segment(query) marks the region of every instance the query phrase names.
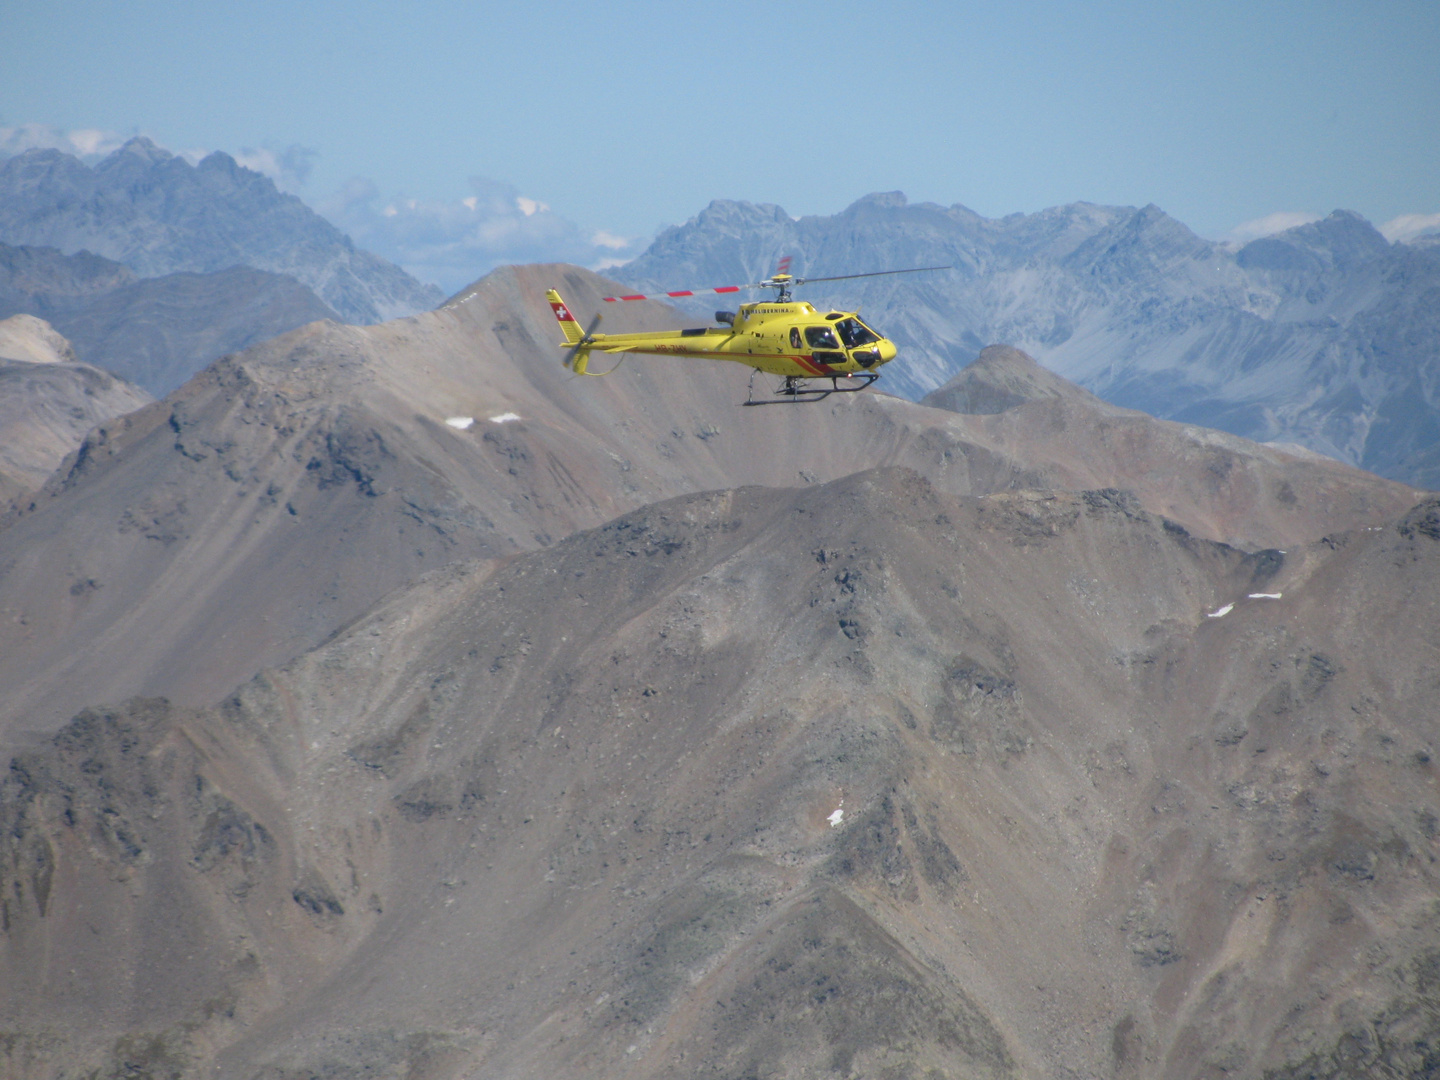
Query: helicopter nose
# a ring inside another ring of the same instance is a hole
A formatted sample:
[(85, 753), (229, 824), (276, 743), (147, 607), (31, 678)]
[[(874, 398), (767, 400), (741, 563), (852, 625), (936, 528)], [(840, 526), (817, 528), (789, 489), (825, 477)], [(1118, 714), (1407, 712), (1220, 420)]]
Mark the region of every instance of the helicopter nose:
[(897, 353), (896, 347), (892, 341), (882, 338), (877, 344), (877, 350), (879, 354), (879, 363), (884, 363), (894, 359)]

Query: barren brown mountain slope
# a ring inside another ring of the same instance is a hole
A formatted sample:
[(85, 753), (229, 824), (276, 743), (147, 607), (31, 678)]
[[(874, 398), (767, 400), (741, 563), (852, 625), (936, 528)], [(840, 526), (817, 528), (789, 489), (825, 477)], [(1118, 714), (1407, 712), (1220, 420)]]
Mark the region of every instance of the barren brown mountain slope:
[(42, 486), (53, 471), (95, 425), (141, 407), (152, 399), (143, 390), (102, 370), (77, 361), (69, 342), (42, 319), (20, 314), (0, 321), (0, 513), (11, 500), (27, 496)]
[[(542, 293), (553, 284), (586, 316), (614, 286), (572, 266), (499, 270), (433, 313), (368, 328), (320, 322), (219, 362), (163, 401), (98, 428), (43, 491), (0, 528), (0, 730), (52, 730), (83, 707), (139, 695), (164, 695), (181, 704), (207, 705), (265, 666), (283, 663), (365, 612), (391, 589), (457, 558), (496, 557), (539, 546), (661, 498), (742, 484), (789, 485), (824, 481), (877, 465), (908, 465), (955, 494), (1042, 487), (1132, 487), (1143, 505), (1201, 534), (1245, 545), (1279, 545), (1393, 517), (1414, 501), (1416, 492), (1332, 463), (1296, 459), (1243, 441), (1173, 426), (1151, 437), (1138, 413), (1121, 422), (1077, 398), (1052, 415), (1034, 402), (997, 416), (963, 416), (869, 393), (812, 406), (743, 409), (745, 368), (638, 357), (606, 379), (575, 379), (559, 364), (558, 334)], [(654, 304), (635, 304), (607, 314), (611, 330), (676, 324), (677, 314)]]
[(951, 495), (911, 470), (890, 468), (798, 490), (751, 489), (687, 496), (641, 509), (540, 551), (435, 571), (323, 646), (206, 710), (146, 702), (83, 715), (10, 767), (0, 798), (0, 1030), (9, 1075), (261, 1077), (1148, 1077), (1429, 1075), (1440, 1062), (1440, 797), (1440, 500), (1431, 499), (1385, 524), (1254, 554), (1192, 536), (1117, 491)]
[[(1302, 448), (1265, 445), (1208, 428), (1156, 419), (1144, 413), (1112, 405), (1040, 366), (1032, 357), (1010, 346), (990, 346), (969, 366), (923, 399), (922, 404), (967, 414), (969, 436), (1000, 453), (1045, 462), (1045, 486), (1071, 490), (1110, 487), (1133, 491), (1149, 510), (1182, 522), (1197, 534), (1245, 546), (1283, 545), (1360, 521), (1377, 493), (1346, 467)], [(1406, 489), (1401, 498), (1420, 498), (1420, 490)]]

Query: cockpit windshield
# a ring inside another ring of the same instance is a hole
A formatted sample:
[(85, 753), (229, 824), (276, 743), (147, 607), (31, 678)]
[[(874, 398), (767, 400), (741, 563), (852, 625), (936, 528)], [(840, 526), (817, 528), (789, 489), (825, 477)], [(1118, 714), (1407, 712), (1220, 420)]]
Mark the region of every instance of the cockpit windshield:
[(847, 318), (837, 322), (835, 326), (846, 348), (854, 348), (870, 344), (880, 340), (878, 335), (873, 332), (856, 318)]

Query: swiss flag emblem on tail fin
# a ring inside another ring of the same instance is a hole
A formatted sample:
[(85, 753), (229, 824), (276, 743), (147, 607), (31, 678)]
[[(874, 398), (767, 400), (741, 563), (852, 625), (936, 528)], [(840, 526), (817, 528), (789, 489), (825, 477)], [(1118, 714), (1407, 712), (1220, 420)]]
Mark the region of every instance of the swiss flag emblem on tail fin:
[(570, 313), (563, 303), (556, 302), (551, 303), (552, 308), (558, 321), (563, 322), (571, 322), (575, 321)]

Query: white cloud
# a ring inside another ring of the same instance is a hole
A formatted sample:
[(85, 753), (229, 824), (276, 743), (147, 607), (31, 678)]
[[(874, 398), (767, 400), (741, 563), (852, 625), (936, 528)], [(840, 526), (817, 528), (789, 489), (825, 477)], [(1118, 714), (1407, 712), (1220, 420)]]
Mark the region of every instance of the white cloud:
[(1423, 235), (1440, 232), (1440, 213), (1430, 214), (1419, 214), (1414, 213), (1401, 215), (1379, 227), (1379, 231), (1391, 242), (1409, 242)]
[(598, 230), (591, 236), (591, 242), (597, 246), (611, 250), (623, 250), (632, 246), (634, 241), (610, 233), (604, 230)]
[(1241, 244), (1319, 220), (1322, 215), (1308, 212), (1292, 211), (1278, 211), (1238, 225), (1230, 231), (1227, 238)]
[(270, 178), (280, 190), (297, 195), (307, 182), (313, 166), (313, 159), (319, 155), (315, 150), (295, 144), (282, 147), (266, 144), (259, 148), (244, 147), (234, 154), (235, 160), (241, 165)]
[(373, 182), (357, 177), (332, 198), (320, 202), (315, 208), (350, 235), (355, 243), (397, 263), (422, 280), (434, 282), (452, 294), (491, 270), (506, 263), (565, 261), (588, 266), (617, 264), (636, 256), (644, 245), (603, 230), (583, 230), (541, 201), (521, 194), (513, 186), (483, 177), (470, 179), (472, 195), (446, 200), (383, 198)]
[(90, 165), (121, 147), (129, 136), (97, 129), (79, 129), (64, 131), (48, 125), (31, 123), (12, 127), (0, 126), (0, 158), (10, 157), (32, 149), (56, 149), (75, 156)]

